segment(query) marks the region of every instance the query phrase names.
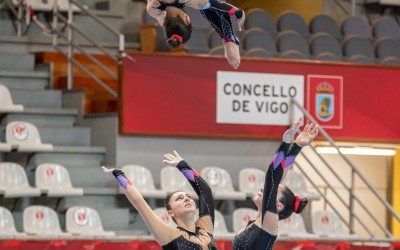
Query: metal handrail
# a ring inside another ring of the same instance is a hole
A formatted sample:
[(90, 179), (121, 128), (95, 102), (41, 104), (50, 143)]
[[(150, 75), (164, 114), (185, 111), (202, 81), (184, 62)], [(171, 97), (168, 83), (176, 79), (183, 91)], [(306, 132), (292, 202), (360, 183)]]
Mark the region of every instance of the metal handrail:
[[(384, 206), (384, 207), (390, 211), (392, 215), (400, 222), (400, 216), (394, 209), (376, 190), (367, 179), (349, 159), (343, 154), (341, 152), (332, 139), (322, 127), (319, 128), (320, 133), (329, 143), (333, 147), (338, 151), (338, 153), (342, 158), (350, 167), (352, 170), (352, 175), (357, 175), (367, 187)], [(353, 190), (353, 185), (349, 188), (323, 157), (319, 155), (314, 147), (310, 147), (313, 151), (319, 158), (322, 162), (333, 174), (350, 194), (350, 200), (354, 200), (358, 202), (364, 210), (370, 217), (389, 238), (393, 239), (392, 234), (388, 231), (386, 227), (382, 225), (362, 201), (358, 197), (354, 195)], [(343, 200), (337, 193), (330, 183), (320, 174), (307, 156), (303, 152), (301, 154), (304, 158), (327, 185), (334, 193), (339, 199), (348, 209), (351, 216), (355, 218), (368, 233), (372, 237), (374, 236), (370, 231), (365, 225), (353, 211), (353, 206), (347, 206)], [(346, 225), (351, 230), (352, 223), (348, 223), (337, 211), (330, 201), (326, 198), (307, 174), (298, 164), (295, 164), (299, 166), (299, 169), (302, 173), (324, 199), (333, 210), (337, 213), (340, 218)], [(308, 111), (303, 108), (296, 100), (292, 99), (291, 101), (292, 105), (300, 109), (307, 119), (316, 124), (318, 122), (310, 115)]]
[[(86, 9), (86, 8), (74, 0), (68, 0), (69, 5), (68, 14), (68, 19), (59, 13), (57, 0), (55, 0), (53, 12), (53, 26), (52, 30), (53, 38), (53, 47), (68, 57), (68, 89), (72, 89), (74, 77), (73, 67), (76, 66), (114, 97), (118, 97), (118, 94), (106, 84), (103, 80), (98, 77), (85, 66), (73, 58), (74, 49), (78, 50), (83, 54), (92, 62), (115, 80), (118, 80), (118, 76), (115, 73), (93, 56), (86, 52), (84, 49), (74, 42), (73, 35), (73, 31), (79, 33), (80, 35), (104, 54), (107, 55), (115, 61), (117, 65), (121, 64), (125, 53), (125, 40), (124, 35), (120, 33)], [(76, 26), (73, 21), (73, 14), (72, 5), (77, 6), (79, 10), (89, 16), (99, 24), (109, 31), (119, 39), (118, 46), (118, 51), (116, 56), (110, 53), (101, 45), (89, 37)], [(59, 19), (67, 25), (68, 33), (67, 37), (60, 32), (57, 28)], [(66, 40), (68, 44), (68, 49), (66, 54), (58, 45), (58, 38), (60, 37)]]

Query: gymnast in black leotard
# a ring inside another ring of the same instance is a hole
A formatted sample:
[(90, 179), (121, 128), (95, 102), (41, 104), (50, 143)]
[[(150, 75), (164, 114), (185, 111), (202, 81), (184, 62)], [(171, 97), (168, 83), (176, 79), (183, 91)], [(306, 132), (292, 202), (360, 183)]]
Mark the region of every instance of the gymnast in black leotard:
[(308, 203), (308, 199), (301, 199), (293, 194), (290, 189), (280, 184), (282, 178), (285, 170), (294, 162), (295, 158), (301, 150), (302, 147), (309, 145), (318, 133), (318, 127), (313, 124), (307, 124), (302, 131), (297, 137), (292, 146), (291, 143), (293, 138), (300, 126), (301, 119), (288, 130), (284, 134), (282, 143), (276, 152), (272, 161), (270, 164), (266, 174), (264, 188), (253, 199), (258, 209), (258, 215), (255, 221), (251, 221), (245, 228), (238, 232), (233, 241), (233, 250), (271, 250), (276, 240), (278, 232), (278, 221), (289, 217), (293, 212), (300, 213)]
[(192, 29), (190, 17), (183, 9), (183, 7), (188, 7), (200, 10), (201, 14), (203, 15), (218, 34), (223, 42), (225, 52), (225, 56), (230, 64), (236, 69), (237, 69), (240, 63), (239, 45), (239, 41), (235, 34), (232, 26), (231, 17), (237, 18), (237, 29), (240, 31), (245, 18), (245, 12), (236, 7), (220, 0), (148, 0), (147, 7), (148, 13), (157, 20), (160, 25), (165, 28), (168, 44), (173, 48), (178, 47), (190, 39)]
[(176, 166), (189, 182), (195, 191), (199, 199), (199, 218), (196, 222), (194, 218), (196, 211), (196, 205), (193, 199), (187, 193), (179, 191), (169, 195), (166, 204), (168, 213), (178, 226), (177, 228), (172, 227), (164, 223), (152, 210), (138, 191), (125, 176), (121, 170), (117, 169), (108, 169), (103, 166), (103, 171), (111, 173), (115, 176), (127, 197), (142, 217), (157, 242), (161, 245), (164, 250), (217, 250), (218, 248), (213, 238), (214, 208), (213, 198), (211, 189), (203, 178), (182, 159), (176, 151), (172, 154), (166, 154), (163, 162), (169, 165)]

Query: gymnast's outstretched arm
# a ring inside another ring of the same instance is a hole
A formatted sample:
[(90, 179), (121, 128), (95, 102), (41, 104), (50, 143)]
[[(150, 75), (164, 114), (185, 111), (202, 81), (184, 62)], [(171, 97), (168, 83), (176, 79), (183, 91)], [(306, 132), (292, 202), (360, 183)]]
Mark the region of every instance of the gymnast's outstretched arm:
[(111, 173), (114, 175), (123, 191), (126, 196), (131, 203), (137, 210), (143, 219), (151, 233), (152, 233), (155, 239), (160, 245), (164, 245), (170, 242), (175, 238), (177, 233), (177, 229), (170, 226), (164, 223), (153, 211), (136, 188), (131, 183), (127, 178), (122, 170), (118, 169), (109, 169), (103, 166), (102, 167), (103, 171), (107, 173)]
[(199, 199), (199, 218), (196, 222), (196, 226), (200, 227), (210, 234), (213, 234), (214, 228), (213, 226), (214, 222), (214, 202), (211, 188), (209, 186), (206, 181), (202, 178), (196, 170), (190, 167), (188, 163), (175, 151), (173, 151), (173, 154), (164, 154), (165, 159), (163, 162), (170, 165), (177, 167), (180, 172), (184, 175), (191, 185), (196, 193)]
[(262, 226), (264, 230), (273, 235), (277, 235), (278, 231), (278, 221), (279, 219), (276, 205), (278, 188), (283, 176), (284, 172), (294, 161), (296, 157), (300, 152), (303, 147), (309, 145), (318, 133), (318, 127), (313, 124), (307, 124), (301, 133), (297, 136), (295, 141), (291, 147), (290, 143), (301, 124), (301, 120), (297, 121), (290, 129), (285, 132), (282, 143), (276, 152), (271, 163), (270, 164), (265, 177), (264, 189), (262, 205)]

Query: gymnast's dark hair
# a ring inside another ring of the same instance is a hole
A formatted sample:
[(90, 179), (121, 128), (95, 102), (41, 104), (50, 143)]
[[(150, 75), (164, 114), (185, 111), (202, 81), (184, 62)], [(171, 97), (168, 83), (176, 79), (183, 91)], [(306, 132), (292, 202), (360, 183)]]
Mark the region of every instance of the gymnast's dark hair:
[[(179, 191), (173, 191), (175, 192), (168, 193), (165, 200), (165, 204), (167, 211), (170, 210), (171, 210), (171, 208), (170, 203), (169, 205), (172, 195), (173, 195), (178, 192), (181, 192)], [(174, 222), (176, 222), (174, 218), (171, 217)]]
[[(285, 185), (285, 189), (282, 192), (282, 198), (281, 196), (280, 201), (284, 206), (284, 208), (278, 213), (279, 217), (279, 221), (287, 218), (294, 212), (298, 214), (302, 212), (305, 207), (308, 203), (308, 199), (304, 198), (301, 199), (295, 196), (293, 192), (287, 187)], [(297, 207), (295, 207), (296, 199), (298, 199), (298, 203), (299, 202)]]
[(164, 22), (164, 26), (167, 38), (167, 42), (170, 47), (175, 48), (179, 47), (181, 43), (185, 43), (186, 42), (190, 39), (192, 31), (192, 26), (190, 22), (187, 26), (184, 22), (180, 16), (171, 17), (167, 16)]

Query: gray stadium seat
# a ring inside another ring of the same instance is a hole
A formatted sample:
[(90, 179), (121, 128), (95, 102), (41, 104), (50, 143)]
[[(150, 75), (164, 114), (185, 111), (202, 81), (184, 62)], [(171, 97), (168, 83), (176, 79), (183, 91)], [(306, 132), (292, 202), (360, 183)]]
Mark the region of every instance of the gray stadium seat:
[(303, 36), (308, 37), (310, 34), (308, 29), (308, 25), (306, 23), (304, 19), (299, 13), (291, 11), (288, 11), (281, 13), (280, 17), (279, 15), (277, 26), (279, 31), (283, 31), (290, 30), (295, 31)]
[(372, 30), (370, 26), (367, 22), (367, 21), (357, 16), (351, 16), (343, 21), (341, 25), (342, 33), (345, 38), (349, 36), (356, 35), (369, 39), (372, 39)]
[(343, 58), (341, 58), (334, 54), (327, 52), (323, 53), (319, 53), (316, 57), (315, 55), (314, 59), (324, 61), (334, 61), (339, 62), (343, 60)]
[(158, 23), (156, 19), (149, 15), (146, 9), (143, 12), (142, 19), (142, 23), (145, 24), (153, 24), (158, 25)]
[(246, 30), (243, 36), (242, 43), (242, 48), (246, 51), (255, 48), (262, 48), (268, 51), (272, 54), (277, 54), (277, 51), (274, 39), (272, 37), (269, 33), (259, 28), (253, 28), (249, 30)]
[(198, 9), (191, 8), (187, 8), (185, 7), (184, 9), (190, 17), (191, 23), (193, 28), (197, 28), (204, 29), (208, 30), (210, 28), (210, 24), (208, 22), (202, 15)]
[(288, 50), (279, 54), (279, 58), (292, 59), (298, 59), (305, 60), (309, 59), (309, 56), (307, 56), (303, 53), (297, 50)]
[(191, 37), (187, 42), (182, 45), (187, 48), (189, 54), (208, 54), (209, 48), (207, 36), (207, 30), (193, 27)]
[(277, 39), (277, 46), (279, 53), (283, 53), (290, 50), (295, 50), (301, 52), (304, 56), (309, 57), (310, 57), (310, 51), (309, 46), (305, 38), (298, 33), (294, 31), (290, 31), (288, 30), (279, 33)]
[(374, 36), (378, 38), (383, 37), (390, 37), (396, 40), (400, 41), (400, 29), (399, 25), (393, 18), (386, 16), (382, 16), (375, 22), (373, 26), (373, 30)]
[(400, 66), (400, 59), (397, 57), (389, 56), (384, 58), (379, 62), (379, 63), (383, 65), (389, 65), (396, 66)]
[(261, 28), (269, 33), (274, 36), (277, 32), (277, 26), (275, 21), (271, 15), (266, 11), (264, 9), (258, 8), (253, 8), (255, 9), (250, 9), (246, 14), (246, 18), (244, 24), (245, 29), (257, 28)]
[(331, 16), (323, 14), (321, 14), (312, 18), (309, 25), (310, 27), (310, 31), (313, 35), (320, 32), (324, 32), (329, 34), (335, 38), (339, 40), (343, 37), (342, 36), (339, 25), (338, 24)]
[(251, 57), (266, 58), (270, 58), (275, 57), (272, 54), (272, 53), (265, 49), (261, 48), (255, 48), (248, 50), (244, 55), (244, 57)]
[(216, 46), (210, 49), (209, 51), (209, 55), (217, 55), (224, 56), (225, 54), (224, 46), (222, 45), (218, 45), (220, 46)]
[(219, 36), (217, 32), (216, 33), (214, 29), (210, 29), (207, 34), (207, 37), (209, 48), (211, 48), (211, 49), (215, 47), (223, 45), (222, 44), (222, 40)]
[(322, 53), (330, 53), (335, 55), (340, 58), (343, 57), (342, 50), (342, 49), (338, 41), (334, 37), (327, 33), (319, 32), (320, 33), (313, 34), (309, 41), (310, 45), (310, 48), (312, 55), (317, 56)]
[(373, 62), (375, 61), (375, 55), (373, 47), (371, 41), (364, 37), (355, 35), (353, 36), (347, 37), (344, 41), (343, 46), (343, 50), (344, 56), (349, 58), (350, 57), (356, 55), (362, 55), (366, 57)]
[(379, 58), (383, 58), (387, 57), (392, 56), (400, 58), (400, 42), (399, 40), (395, 40), (389, 37), (385, 37), (383, 38), (378, 40), (375, 45), (375, 49), (376, 57)]
[(347, 58), (346, 59), (347, 63), (348, 62), (363, 64), (374, 64), (375, 62), (370, 59), (370, 58), (363, 55), (353, 55)]

